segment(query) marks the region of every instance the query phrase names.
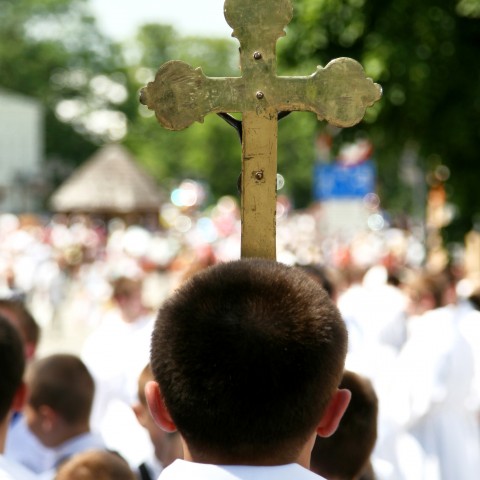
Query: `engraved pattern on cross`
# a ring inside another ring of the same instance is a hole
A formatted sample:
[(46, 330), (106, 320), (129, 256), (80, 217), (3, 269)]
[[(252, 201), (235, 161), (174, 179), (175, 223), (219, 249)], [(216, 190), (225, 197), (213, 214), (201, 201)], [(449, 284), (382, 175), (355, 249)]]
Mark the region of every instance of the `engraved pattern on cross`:
[(160, 67), (153, 82), (142, 89), (141, 102), (154, 111), (159, 122), (167, 129), (178, 130), (186, 128), (195, 121), (201, 122), (208, 113), (237, 112), (242, 113), (242, 156), (241, 201), (242, 229), (241, 256), (276, 259), (276, 192), (278, 112), (307, 111), (314, 112), (318, 118), (340, 127), (353, 126), (362, 120), (366, 109), (381, 98), (381, 87), (366, 76), (362, 66), (354, 60), (347, 58), (332, 59), (324, 68), (319, 66), (312, 75), (304, 77), (280, 77), (276, 75), (276, 44), (278, 39), (285, 35), (284, 29), (292, 19), (293, 7), (290, 0), (225, 0), (224, 11), (226, 20), (233, 30), (232, 36), (239, 40), (242, 77), (217, 78), (205, 76), (200, 68), (195, 69), (182, 61), (170, 61)]

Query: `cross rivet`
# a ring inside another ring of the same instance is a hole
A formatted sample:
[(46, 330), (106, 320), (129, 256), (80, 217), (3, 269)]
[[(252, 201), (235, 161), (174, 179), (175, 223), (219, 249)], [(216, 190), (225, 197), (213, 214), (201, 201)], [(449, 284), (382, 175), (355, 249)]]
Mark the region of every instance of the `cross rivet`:
[(264, 93), (262, 91), (258, 91), (256, 94), (257, 99), (263, 99), (264, 97)]
[(257, 51), (255, 51), (253, 55), (253, 57), (255, 60), (259, 60), (262, 59), (262, 55), (261, 52)]

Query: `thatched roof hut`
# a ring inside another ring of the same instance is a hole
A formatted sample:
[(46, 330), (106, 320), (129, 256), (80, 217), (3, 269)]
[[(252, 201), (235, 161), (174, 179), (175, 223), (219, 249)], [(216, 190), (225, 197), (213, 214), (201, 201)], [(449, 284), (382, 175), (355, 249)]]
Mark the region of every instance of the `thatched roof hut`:
[(110, 216), (118, 215), (122, 216), (158, 213), (162, 200), (159, 188), (154, 181), (138, 164), (125, 148), (117, 144), (112, 144), (104, 147), (99, 150), (73, 173), (53, 194), (50, 201), (52, 210), (64, 213), (77, 213), (96, 214)]

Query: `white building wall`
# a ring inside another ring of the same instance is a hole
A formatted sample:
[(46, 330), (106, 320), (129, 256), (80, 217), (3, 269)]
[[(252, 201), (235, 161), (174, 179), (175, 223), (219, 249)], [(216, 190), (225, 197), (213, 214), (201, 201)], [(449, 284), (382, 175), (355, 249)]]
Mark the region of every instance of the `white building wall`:
[(31, 98), (2, 90), (0, 90), (0, 212), (9, 212), (18, 213), (35, 210), (37, 199), (34, 191), (31, 186), (41, 172), (41, 165), (43, 158), (43, 108), (39, 102)]

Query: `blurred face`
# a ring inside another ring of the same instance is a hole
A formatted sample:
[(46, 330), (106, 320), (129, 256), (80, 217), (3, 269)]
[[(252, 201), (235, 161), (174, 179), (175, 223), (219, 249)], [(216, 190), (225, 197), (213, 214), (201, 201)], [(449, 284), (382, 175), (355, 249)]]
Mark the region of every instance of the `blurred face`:
[(128, 289), (119, 291), (115, 294), (114, 299), (119, 308), (127, 321), (131, 321), (137, 319), (135, 318), (139, 316), (143, 309), (141, 290), (139, 289)]

